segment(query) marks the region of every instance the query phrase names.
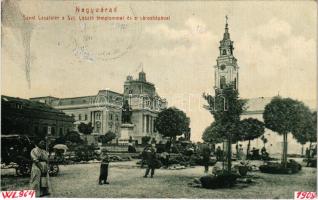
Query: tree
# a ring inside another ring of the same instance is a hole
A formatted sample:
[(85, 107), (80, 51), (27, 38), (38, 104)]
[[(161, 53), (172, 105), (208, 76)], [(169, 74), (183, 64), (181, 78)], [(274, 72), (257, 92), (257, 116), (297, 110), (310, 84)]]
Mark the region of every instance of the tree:
[(91, 122), (90, 122), (87, 124), (86, 124), (82, 122), (78, 125), (78, 130), (79, 132), (84, 134), (85, 135), (90, 135), (93, 131), (94, 127), (93, 127)]
[(78, 125), (78, 130), (79, 132), (84, 134), (85, 136), (85, 140), (87, 143), (87, 136), (91, 134), (93, 131), (94, 127), (93, 127), (91, 122), (90, 122), (87, 124), (86, 124), (82, 122)]
[(304, 120), (304, 123), (296, 129), (295, 128), (294, 135), (295, 139), (302, 145), (302, 149), (304, 144), (305, 145), (308, 142), (310, 142), (310, 149), (312, 145), (312, 142), (316, 142), (317, 140), (317, 112), (313, 112), (311, 118), (308, 118)]
[(243, 140), (248, 141), (247, 152), (246, 156), (247, 155), (248, 157), (250, 150), (250, 141), (259, 137), (264, 134), (265, 129), (264, 127), (264, 123), (256, 119), (250, 118), (246, 118), (248, 119), (243, 119), (240, 123), (240, 131), (242, 135)]
[(215, 144), (223, 142), (225, 138), (223, 134), (222, 136), (220, 129), (222, 127), (215, 122), (213, 122), (205, 129), (202, 136), (202, 140), (205, 142)]
[(65, 141), (69, 141), (73, 143), (79, 143), (77, 144), (83, 143), (83, 141), (80, 136), (78, 132), (74, 131), (69, 131), (64, 137), (64, 139)]
[(116, 138), (117, 135), (114, 133), (110, 131), (109, 130), (106, 134), (99, 137), (99, 141), (100, 141), (104, 144), (106, 144)]
[(231, 144), (234, 142), (238, 141), (240, 137), (239, 130), (240, 132), (240, 116), (244, 110), (244, 106), (246, 102), (245, 100), (239, 99), (238, 92), (233, 86), (232, 84), (224, 86), (224, 89), (215, 89), (215, 96), (207, 95), (203, 94), (203, 96), (207, 101), (209, 105), (208, 108), (219, 128), (216, 129), (221, 138), (226, 138), (227, 142), (227, 169), (229, 173), (231, 170), (231, 153), (232, 155)]
[(288, 98), (282, 98), (278, 96), (273, 98), (270, 103), (265, 106), (265, 110), (263, 114), (263, 118), (265, 123), (265, 127), (283, 136), (283, 142), (282, 163), (285, 168), (287, 164), (287, 133), (291, 133), (295, 136), (299, 134), (300, 130), (304, 130), (304, 128), (309, 122), (312, 118), (312, 114), (310, 112), (309, 108), (305, 106), (302, 102)]
[(170, 107), (170, 108), (165, 109), (160, 112), (155, 122), (155, 126), (159, 133), (161, 134), (165, 137), (170, 137), (170, 142), (171, 140), (175, 141), (176, 137), (176, 136), (184, 134), (185, 132), (189, 130), (190, 119), (188, 118), (184, 112), (174, 107)]
[(309, 139), (310, 143), (315, 142), (317, 142), (317, 113), (316, 111), (312, 113), (312, 123), (311, 130), (309, 132), (310, 134)]

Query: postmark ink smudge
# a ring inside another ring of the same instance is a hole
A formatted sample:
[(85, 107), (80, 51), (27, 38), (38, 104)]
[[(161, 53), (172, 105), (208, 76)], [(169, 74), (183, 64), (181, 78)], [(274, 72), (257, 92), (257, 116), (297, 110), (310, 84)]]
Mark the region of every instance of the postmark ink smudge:
[[(83, 60), (91, 62), (96, 60), (100, 60), (104, 61), (117, 59), (123, 56), (129, 52), (134, 46), (140, 35), (141, 31), (141, 24), (139, 21), (129, 20), (113, 21), (98, 21), (80, 22), (78, 34), (74, 36), (73, 41), (74, 48), (73, 49), (73, 54), (77, 57)], [(126, 12), (122, 15), (132, 16), (136, 16), (135, 12), (131, 5), (128, 7), (126, 7)]]
[(15, 37), (19, 39), (19, 33), (22, 38), (22, 43), (24, 50), (24, 60), (26, 80), (28, 84), (28, 87), (30, 90), (31, 86), (31, 44), (30, 46), (33, 28), (34, 28), (32, 24), (24, 21), (23, 19), (23, 15), (16, 1), (10, 0), (6, 0), (2, 1), (2, 26), (7, 27), (18, 30), (17, 32), (13, 31)]

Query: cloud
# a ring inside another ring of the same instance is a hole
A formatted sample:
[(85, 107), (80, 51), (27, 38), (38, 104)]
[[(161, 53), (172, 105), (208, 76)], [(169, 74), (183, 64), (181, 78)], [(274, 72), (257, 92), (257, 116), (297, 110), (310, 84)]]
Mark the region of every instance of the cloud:
[[(285, 21), (277, 19), (278, 18), (272, 18), (269, 22), (263, 25), (258, 26), (254, 33), (264, 39), (274, 39), (284, 36), (282, 37), (287, 37), (292, 34), (290, 33), (292, 32), (290, 24)], [(253, 32), (252, 33), (253, 35)]]
[(276, 95), (279, 91), (282, 96), (289, 96), (294, 98), (309, 99), (313, 97), (313, 92), (317, 91), (315, 83), (314, 83), (316, 72), (315, 39), (311, 38), (305, 38), (304, 36), (295, 34), (290, 24), (285, 21), (274, 18), (266, 23), (253, 27), (245, 32), (243, 36), (237, 40), (236, 44), (238, 49), (237, 54), (238, 61), (240, 65), (240, 83), (241, 93), (247, 97), (264, 96), (271, 96)]
[[(147, 37), (153, 42), (148, 45), (147, 51), (151, 51), (151, 48), (154, 48), (154, 50), (158, 50), (159, 47), (159, 52), (166, 53), (167, 55), (171, 55), (175, 56), (177, 51), (178, 52), (182, 53), (199, 51), (200, 49), (204, 49), (208, 44), (213, 42), (216, 38), (211, 32), (207, 30), (206, 25), (203, 21), (197, 18), (191, 17), (185, 21), (182, 29), (178, 29), (170, 26), (167, 24), (159, 24), (151, 26), (147, 26), (144, 31), (145, 35), (147, 35), (143, 37)], [(162, 49), (167, 50), (167, 52), (162, 51)]]

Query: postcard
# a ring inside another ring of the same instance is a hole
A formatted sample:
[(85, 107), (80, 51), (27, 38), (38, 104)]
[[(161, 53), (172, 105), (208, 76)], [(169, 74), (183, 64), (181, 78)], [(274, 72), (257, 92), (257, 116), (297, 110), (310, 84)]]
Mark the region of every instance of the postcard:
[(153, 1), (55, 0), (1, 0), (1, 198), (150, 198), (267, 199), (316, 199), (317, 182), (317, 1), (191, 1), (163, 0)]

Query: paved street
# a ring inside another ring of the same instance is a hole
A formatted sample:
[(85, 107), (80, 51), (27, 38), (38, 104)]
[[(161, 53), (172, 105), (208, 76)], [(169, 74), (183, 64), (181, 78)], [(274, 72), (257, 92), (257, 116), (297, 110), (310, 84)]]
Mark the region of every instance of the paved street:
[[(111, 163), (109, 172), (110, 174), (109, 179), (110, 185), (98, 185), (97, 182), (99, 171), (99, 163), (89, 164), (65, 165), (60, 166), (60, 174), (56, 177), (52, 177), (51, 180), (53, 191), (51, 197), (92, 197), (115, 198), (121, 198), (125, 197), (132, 198), (218, 198), (293, 198), (293, 191), (314, 191), (316, 187), (315, 178), (316, 180), (316, 169), (312, 168), (304, 168), (300, 173), (292, 175), (279, 175), (263, 174), (258, 172), (252, 173), (256, 178), (254, 179), (256, 183), (245, 187), (237, 186), (232, 189), (223, 189), (211, 190), (200, 188), (188, 187), (188, 183), (199, 177), (203, 174), (203, 167), (198, 167), (179, 170), (171, 170), (161, 169), (156, 171), (155, 178), (143, 178), (144, 170), (135, 165), (136, 161), (123, 162)], [(18, 185), (18, 190), (27, 187), (28, 178), (18, 178), (10, 174), (14, 170), (5, 170), (1, 173), (7, 174), (2, 176), (2, 189), (10, 189), (10, 186)]]

